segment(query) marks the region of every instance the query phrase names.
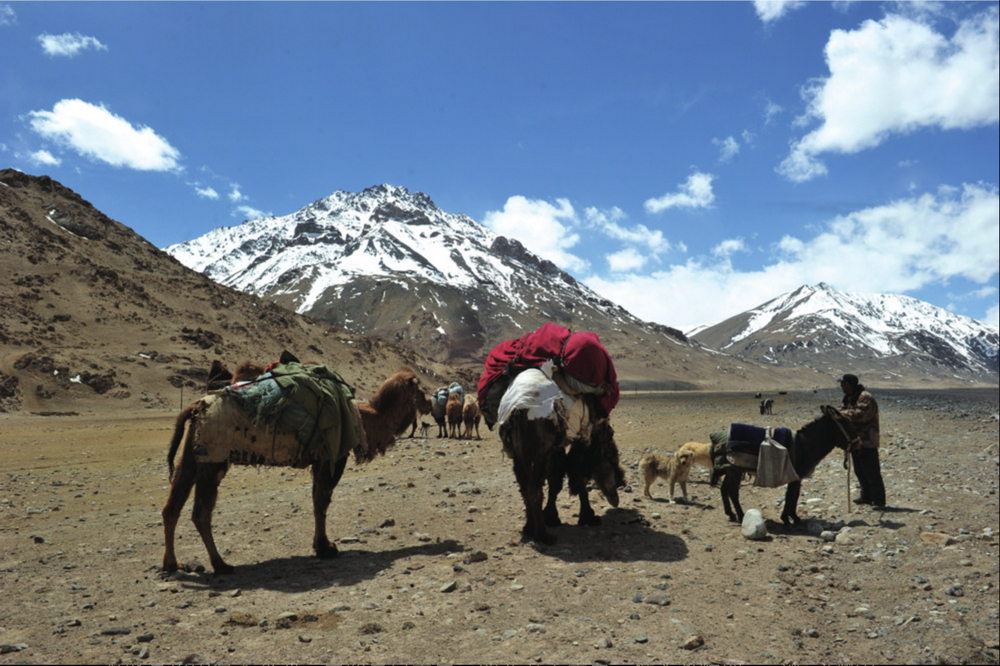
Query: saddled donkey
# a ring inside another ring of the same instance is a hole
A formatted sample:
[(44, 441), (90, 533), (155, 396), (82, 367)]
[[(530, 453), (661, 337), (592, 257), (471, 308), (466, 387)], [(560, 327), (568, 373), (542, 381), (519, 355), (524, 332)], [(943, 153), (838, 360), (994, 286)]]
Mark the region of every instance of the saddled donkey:
[[(832, 406), (824, 405), (821, 409), (822, 415), (793, 433), (792, 442), (788, 449), (791, 464), (800, 479), (810, 476), (818, 464), (836, 447), (848, 452), (860, 446), (860, 439), (848, 419)], [(744, 515), (739, 499), (740, 483), (747, 469), (723, 462), (724, 467), (721, 473), (724, 477), (721, 487), (721, 493), (725, 512), (731, 522), (742, 522)], [(800, 525), (801, 520), (796, 512), (801, 490), (801, 480), (787, 484), (786, 493), (781, 518), (787, 530)], [(724, 448), (728, 443), (722, 442), (716, 446), (713, 457), (716, 464), (716, 474), (720, 474), (720, 461), (724, 461)]]
[[(232, 573), (235, 569), (223, 560), (215, 545), (211, 522), (220, 483), (230, 467), (230, 462), (206, 462), (197, 460), (196, 451), (227, 445), (233, 428), (220, 422), (222, 409), (208, 409), (211, 405), (233, 407), (228, 412), (230, 416), (243, 409), (230, 402), (238, 400), (233, 394), (223, 393), (204, 397), (193, 403), (178, 415), (167, 459), (171, 477), (171, 485), (167, 501), (162, 510), (165, 538), (163, 571), (175, 571), (182, 566), (176, 559), (174, 545), (176, 525), (184, 505), (193, 487), (195, 494), (192, 518), (208, 552), (215, 573)], [(357, 404), (366, 445), (354, 448), (355, 462), (365, 463), (386, 452), (411, 423), (414, 407), (426, 401), (417, 377), (411, 368), (403, 367), (383, 384), (370, 401)], [(287, 466), (311, 467), (313, 482), (312, 494), (315, 525), (313, 547), (317, 557), (328, 558), (338, 555), (337, 547), (326, 536), (326, 518), (332, 495), (346, 466), (347, 454), (333, 462), (324, 450), (300, 458)], [(242, 435), (250, 439), (257, 438), (267, 442), (283, 437), (296, 437), (283, 431), (254, 426), (249, 419), (242, 426)], [(183, 438), (183, 450), (176, 471), (173, 460)], [(261, 464), (251, 459), (234, 464)]]
[[(529, 369), (520, 373), (507, 390), (501, 403), (499, 432), (505, 452), (512, 458), (515, 476), (525, 505), (526, 519), (522, 532), (525, 539), (534, 539), (545, 544), (553, 544), (556, 540), (546, 528), (561, 525), (556, 506), (556, 497), (563, 486), (563, 478), (568, 476), (570, 493), (580, 497), (579, 525), (598, 525), (601, 521), (590, 505), (587, 486), (590, 480), (594, 481), (612, 507), (619, 505), (618, 487), (626, 484), (625, 474), (619, 463), (619, 454), (608, 416), (590, 417), (601, 413), (599, 395), (585, 394), (572, 398), (564, 393), (539, 370)], [(531, 396), (537, 389), (548, 406), (540, 408)], [(547, 480), (549, 484), (548, 500), (543, 511), (543, 487)], [(526, 384), (533, 388), (521, 388)]]

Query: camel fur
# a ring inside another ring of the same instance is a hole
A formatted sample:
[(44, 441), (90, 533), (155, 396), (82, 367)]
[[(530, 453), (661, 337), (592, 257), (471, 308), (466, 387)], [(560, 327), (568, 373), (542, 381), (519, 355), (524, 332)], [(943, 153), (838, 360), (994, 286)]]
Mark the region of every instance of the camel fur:
[[(204, 462), (197, 460), (196, 449), (213, 444), (211, 437), (229, 437), (232, 431), (219, 427), (212, 404), (223, 404), (236, 398), (223, 394), (206, 396), (191, 404), (178, 415), (167, 458), (171, 481), (167, 500), (161, 512), (164, 526), (165, 546), (162, 567), (164, 571), (175, 571), (183, 567), (176, 559), (174, 543), (176, 528), (183, 507), (193, 488), (195, 492), (192, 520), (207, 549), (212, 567), (217, 574), (233, 573), (234, 568), (223, 560), (216, 546), (212, 531), (212, 515), (218, 495), (218, 488), (231, 464), (259, 464), (261, 461)], [(356, 463), (365, 463), (386, 452), (410, 424), (415, 406), (426, 400), (414, 370), (404, 366), (384, 383), (370, 401), (356, 405), (367, 444), (354, 449)], [(337, 547), (327, 538), (326, 518), (332, 495), (346, 466), (347, 455), (332, 463), (320, 448), (312, 459), (297, 458), (294, 465), (311, 467), (313, 482), (312, 494), (315, 524), (313, 546), (316, 557), (327, 558), (338, 555)], [(250, 435), (277, 441), (280, 431), (250, 425)], [(175, 470), (174, 459), (178, 449), (182, 449), (179, 463)], [(220, 413), (233, 414), (229, 409), (221, 409)]]

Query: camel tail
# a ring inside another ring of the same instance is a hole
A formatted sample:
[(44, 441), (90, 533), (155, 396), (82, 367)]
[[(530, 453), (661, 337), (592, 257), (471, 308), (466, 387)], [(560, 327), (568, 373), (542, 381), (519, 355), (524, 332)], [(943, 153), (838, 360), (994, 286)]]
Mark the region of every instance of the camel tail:
[(174, 459), (184, 434), (187, 423), (193, 418), (198, 403), (193, 403), (181, 412), (176, 419), (174, 432), (168, 452), (167, 458), (169, 473), (169, 479), (172, 480), (174, 473)]

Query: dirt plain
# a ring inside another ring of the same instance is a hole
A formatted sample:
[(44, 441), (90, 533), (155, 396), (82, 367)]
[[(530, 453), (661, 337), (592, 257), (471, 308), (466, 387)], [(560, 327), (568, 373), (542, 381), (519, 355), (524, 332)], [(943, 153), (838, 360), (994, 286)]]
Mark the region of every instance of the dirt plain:
[(178, 554), (188, 571), (160, 574), (163, 540), (160, 510), (167, 493), (166, 451), (175, 413), (155, 411), (52, 416), (0, 414), (3, 469), (0, 475), (0, 664), (60, 663), (998, 663), (998, 390), (873, 391), (882, 410), (882, 463), (890, 507), (885, 513), (847, 504), (846, 474), (836, 451), (804, 482), (800, 511), (809, 528), (786, 535), (777, 523), (783, 491), (743, 485), (743, 508), (760, 508), (768, 522), (768, 539), (750, 542), (724, 517), (718, 492), (697, 467), (688, 486), (690, 503), (669, 503), (665, 482), (653, 486), (654, 501), (644, 500), (636, 464), (644, 451), (666, 452), (734, 422), (797, 428), (819, 415), (819, 404), (839, 404), (839, 390), (777, 394), (774, 416), (761, 418), (751, 393), (626, 393), (612, 416), (629, 481), (617, 510), (590, 491), (603, 524), (592, 529), (575, 526), (576, 499), (563, 495), (554, 547), (520, 542), (523, 508), (510, 465), (495, 434), (482, 429), (482, 440), (463, 441), (418, 437), (401, 439), (388, 455), (360, 468), (350, 463), (332, 501), (329, 529), (342, 555), (322, 562), (311, 556), (312, 523), (309, 470), (233, 467), (222, 485), (214, 522), (217, 543), (237, 573), (220, 577), (203, 568), (208, 558), (186, 511), (179, 529)]

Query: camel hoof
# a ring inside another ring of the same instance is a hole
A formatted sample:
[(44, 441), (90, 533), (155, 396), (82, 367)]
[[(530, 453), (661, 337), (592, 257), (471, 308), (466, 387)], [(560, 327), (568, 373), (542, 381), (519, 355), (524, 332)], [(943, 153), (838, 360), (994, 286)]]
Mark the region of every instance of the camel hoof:
[(339, 556), (339, 550), (334, 544), (329, 544), (324, 548), (316, 548), (315, 550), (317, 558), (322, 559), (331, 559)]
[(602, 525), (602, 520), (599, 516), (593, 515), (595, 516), (585, 517), (581, 516), (578, 522), (578, 526), (590, 526), (594, 527)]
[(235, 567), (224, 562), (221, 562), (217, 565), (213, 565), (213, 570), (216, 575), (232, 575), (235, 571)]

